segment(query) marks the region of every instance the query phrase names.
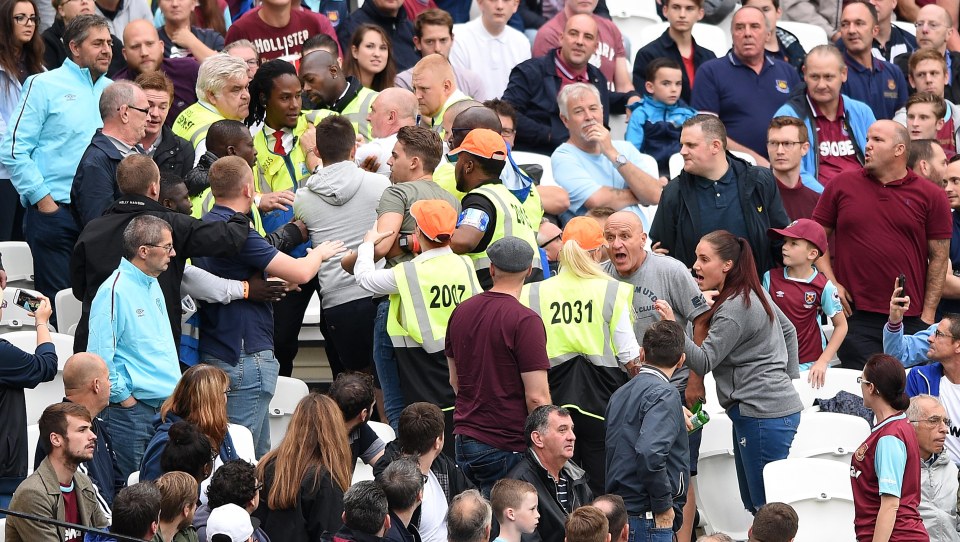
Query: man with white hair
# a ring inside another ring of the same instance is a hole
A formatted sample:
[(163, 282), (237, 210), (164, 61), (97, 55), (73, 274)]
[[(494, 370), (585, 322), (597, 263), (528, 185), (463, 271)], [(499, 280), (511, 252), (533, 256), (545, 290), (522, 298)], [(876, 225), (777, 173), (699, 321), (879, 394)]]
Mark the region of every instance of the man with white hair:
[(223, 119), (242, 121), (248, 116), (250, 99), (249, 89), (249, 79), (246, 63), (241, 59), (222, 53), (210, 57), (202, 63), (198, 76), (196, 90), (198, 101), (183, 111), (176, 119), (173, 129), (175, 134), (190, 142), (194, 147), (197, 160), (206, 152), (206, 134), (212, 124)]
[(418, 110), (417, 98), (411, 91), (401, 88), (387, 88), (380, 92), (371, 104), (367, 118), (374, 140), (359, 147), (355, 154), (355, 160), (363, 168), (369, 171), (389, 176), (391, 168), (388, 162), (397, 139), (397, 134), (401, 128), (408, 126), (415, 126), (417, 122)]
[(117, 166), (124, 157), (142, 152), (139, 142), (144, 136), (149, 109), (147, 97), (141, 87), (126, 81), (118, 81), (106, 88), (100, 98), (99, 109), (104, 126), (95, 133), (82, 157), (74, 179), (71, 191), (72, 209), (78, 224), (82, 228), (93, 219), (98, 217), (121, 195), (116, 179)]
[(960, 534), (957, 530), (958, 518), (956, 497), (958, 490), (958, 468), (950, 459), (948, 454), (944, 453), (946, 436), (950, 428), (950, 421), (943, 406), (937, 398), (931, 395), (921, 394), (911, 398), (906, 414), (916, 432), (921, 460), (921, 499), (919, 509), (920, 514), (931, 541), (940, 542), (960, 542)]

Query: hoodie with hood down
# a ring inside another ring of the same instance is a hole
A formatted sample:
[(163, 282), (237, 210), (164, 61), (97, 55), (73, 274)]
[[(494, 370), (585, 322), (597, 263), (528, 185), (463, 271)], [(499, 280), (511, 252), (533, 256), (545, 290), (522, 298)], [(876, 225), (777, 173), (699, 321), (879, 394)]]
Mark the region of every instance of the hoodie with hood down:
[[(297, 191), (294, 207), (295, 217), (305, 223), (314, 248), (324, 241), (342, 241), (347, 249), (356, 250), (361, 243), (364, 235), (376, 222), (378, 203), (383, 192), (391, 183), (384, 175), (367, 172), (351, 161), (342, 161), (322, 168), (308, 178), (304, 186)], [(338, 254), (319, 268), (319, 283), (323, 310), (355, 300), (372, 297), (370, 293), (359, 287), (354, 278), (341, 268)]]

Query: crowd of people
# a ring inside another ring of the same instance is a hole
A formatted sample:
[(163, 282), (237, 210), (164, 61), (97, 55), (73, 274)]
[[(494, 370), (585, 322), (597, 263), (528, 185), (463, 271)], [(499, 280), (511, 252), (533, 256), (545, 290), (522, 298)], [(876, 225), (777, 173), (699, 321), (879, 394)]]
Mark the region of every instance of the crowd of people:
[[(33, 257), (37, 346), (32, 354), (0, 339), (0, 434), (9, 443), (0, 476), (0, 506), (13, 512), (5, 526), (7, 540), (77, 541), (84, 532), (27, 515), (84, 526), (91, 540), (266, 540), (516, 541), (694, 540), (697, 508), (693, 487), (702, 433), (694, 423), (707, 395), (703, 375), (713, 373), (719, 405), (731, 421), (741, 504), (756, 517), (750, 540), (789, 540), (797, 533), (798, 514), (782, 503), (767, 503), (762, 469), (789, 454), (804, 408), (793, 381), (820, 388), (834, 365), (860, 371), (863, 402), (876, 423), (850, 464), (858, 540), (958, 540), (957, 469), (960, 458), (960, 307), (960, 122), (958, 13), (931, 2), (748, 0), (730, 18), (731, 50), (719, 59), (692, 37), (707, 8), (702, 0), (658, 1), (667, 29), (636, 51), (631, 74), (626, 41), (601, 0), (477, 0), (472, 21), (470, 0), (368, 0), (352, 12), (347, 2), (319, 0), (159, 0), (0, 0), (0, 241), (25, 240)], [(268, 411), (280, 377), (292, 376), (305, 312), (313, 296), (319, 296), (324, 349), (335, 379), (325, 395), (314, 391), (298, 402), (282, 441), (272, 442)], [(36, 457), (28, 458), (25, 390), (55, 378), (58, 362), (49, 332), (60, 329), (55, 298), (68, 288), (82, 305), (71, 357), (61, 364), (65, 399), (43, 411)], [(822, 26), (831, 42), (805, 51), (796, 36), (776, 26), (780, 18)], [(351, 483), (358, 459), (374, 468), (376, 481)], [(388, 422), (398, 437), (385, 443), (368, 422)], [(626, 133), (611, 134), (610, 115), (626, 115)], [(916, 37), (893, 23), (894, 13), (916, 25)]]

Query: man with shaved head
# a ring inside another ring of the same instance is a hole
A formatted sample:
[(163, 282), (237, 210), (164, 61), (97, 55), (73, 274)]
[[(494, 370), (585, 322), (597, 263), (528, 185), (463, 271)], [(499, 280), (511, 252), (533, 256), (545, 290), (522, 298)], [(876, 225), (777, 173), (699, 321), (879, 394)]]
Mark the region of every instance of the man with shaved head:
[[(828, 236), (833, 232), (835, 253), (832, 266), (829, 253), (818, 261), (818, 267), (837, 287), (848, 321), (848, 335), (838, 353), (842, 366), (860, 370), (871, 354), (882, 351), (882, 332), (886, 324), (891, 332), (914, 333), (934, 323), (945, 279), (952, 227), (950, 209), (942, 189), (907, 168), (909, 134), (904, 126), (892, 121), (880, 120), (868, 129), (864, 169), (842, 172), (826, 187), (813, 214), (813, 219), (823, 225)], [(906, 277), (904, 293), (912, 299), (902, 323), (892, 326), (886, 322), (890, 301), (889, 293), (900, 273)]]
[(357, 134), (362, 136), (368, 141), (374, 139), (369, 119), (371, 106), (378, 93), (361, 85), (359, 80), (344, 73), (336, 57), (325, 50), (315, 50), (302, 57), (299, 72), (300, 79), (303, 86), (303, 97), (319, 107), (332, 110), (351, 121)]
[[(674, 311), (677, 320), (685, 330), (687, 322), (693, 322), (705, 314), (709, 308), (697, 284), (684, 264), (669, 256), (646, 250), (647, 237), (640, 216), (629, 210), (615, 212), (608, 218), (604, 227), (604, 234), (609, 260), (602, 264), (605, 273), (618, 280), (634, 286), (633, 307), (635, 315), (634, 330), (637, 337), (643, 337), (648, 327), (660, 319), (654, 305), (658, 300), (665, 301)], [(686, 405), (691, 406), (703, 395), (702, 379), (684, 365), (674, 371), (670, 380), (677, 388)], [(702, 432), (698, 431), (689, 436), (689, 460), (690, 477), (696, 476), (700, 442)], [(684, 508), (683, 529), (692, 529), (696, 508), (695, 494), (691, 483), (687, 496), (687, 503)], [(689, 533), (686, 537), (678, 536), (678, 540), (689, 540)]]
[[(92, 459), (83, 463), (83, 468), (95, 486), (101, 506), (108, 510), (117, 491), (125, 485), (126, 480), (117, 469), (112, 441), (105, 423), (98, 415), (108, 406), (111, 387), (108, 367), (102, 358), (96, 354), (85, 352), (78, 352), (68, 359), (63, 369), (64, 397), (63, 402), (79, 404), (90, 412), (92, 422), (91, 429), (97, 437), (95, 450)], [(41, 445), (37, 446), (33, 466), (37, 469), (47, 454), (40, 437)]]
[(443, 138), (445, 134), (442, 127), (443, 116), (445, 111), (454, 103), (469, 99), (469, 97), (459, 90), (455, 79), (453, 69), (448, 60), (440, 54), (432, 54), (423, 58), (414, 66), (412, 78), (413, 90), (418, 102), (419, 111), (422, 116), (422, 122), (436, 131)]
[[(944, 55), (949, 69), (947, 70), (944, 97), (954, 103), (960, 102), (960, 53), (947, 50), (947, 42), (957, 33), (953, 27), (953, 20), (949, 13), (942, 7), (936, 4), (929, 4), (921, 7), (915, 19), (918, 48), (932, 48)], [(895, 57), (894, 62), (907, 77), (910, 73), (909, 62), (912, 53), (904, 53)], [(911, 92), (915, 91), (911, 83)]]
[(417, 98), (411, 91), (400, 88), (387, 88), (380, 92), (371, 104), (367, 118), (374, 140), (359, 147), (355, 154), (355, 161), (363, 168), (369, 171), (389, 176), (391, 169), (388, 162), (397, 139), (396, 134), (403, 127), (417, 125), (418, 109)]

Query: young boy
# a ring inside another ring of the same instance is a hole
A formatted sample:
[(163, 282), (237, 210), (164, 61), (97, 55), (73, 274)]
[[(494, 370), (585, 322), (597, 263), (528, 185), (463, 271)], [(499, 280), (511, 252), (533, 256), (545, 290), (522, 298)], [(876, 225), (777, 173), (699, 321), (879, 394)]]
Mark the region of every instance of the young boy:
[(500, 479), (493, 487), (490, 494), (493, 513), (500, 526), (500, 533), (494, 542), (520, 542), (522, 535), (535, 533), (540, 515), (538, 511), (538, 497), (535, 487), (528, 482), (514, 479)]
[(704, 0), (663, 0), (662, 14), (669, 23), (668, 27), (659, 38), (642, 47), (636, 54), (633, 71), (633, 81), (636, 89), (640, 89), (646, 80), (648, 64), (657, 58), (670, 58), (683, 67), (683, 86), (681, 94), (682, 99), (689, 103), (696, 70), (705, 62), (717, 58), (713, 52), (696, 44), (692, 34), (692, 27), (704, 17)]
[(661, 175), (669, 176), (668, 159), (680, 150), (679, 139), (682, 125), (686, 120), (695, 115), (696, 111), (687, 106), (680, 97), (682, 85), (682, 73), (680, 65), (675, 61), (665, 58), (659, 58), (650, 62), (648, 66), (645, 86), (646, 94), (641, 101), (632, 105), (633, 112), (626, 133), (626, 139), (640, 151), (654, 157), (657, 161)]
[[(769, 229), (768, 234), (773, 238), (781, 238), (785, 241), (782, 249), (784, 268), (766, 272), (763, 277), (763, 288), (767, 290), (776, 304), (796, 327), (801, 371), (809, 369), (808, 382), (815, 388), (822, 387), (829, 362), (835, 355), (847, 332), (847, 324), (836, 286), (812, 265), (824, 252), (827, 247), (826, 233), (821, 225), (809, 219), (798, 219), (783, 229)], [(831, 319), (835, 330), (827, 343), (819, 323), (819, 316), (821, 312)]]

